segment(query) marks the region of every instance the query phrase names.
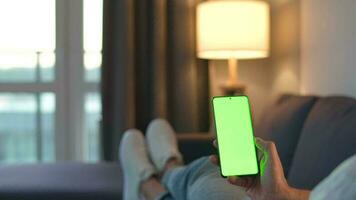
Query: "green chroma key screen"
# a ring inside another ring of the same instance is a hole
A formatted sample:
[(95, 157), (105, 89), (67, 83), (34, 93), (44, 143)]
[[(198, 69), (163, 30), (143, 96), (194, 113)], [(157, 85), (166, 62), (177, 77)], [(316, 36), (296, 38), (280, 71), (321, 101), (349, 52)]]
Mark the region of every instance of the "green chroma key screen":
[(255, 147), (249, 102), (248, 97), (246, 96), (232, 96), (230, 97), (214, 97), (213, 104), (215, 123), (217, 135), (218, 146), (221, 168), (221, 172), (223, 176), (250, 175), (258, 174), (258, 165)]

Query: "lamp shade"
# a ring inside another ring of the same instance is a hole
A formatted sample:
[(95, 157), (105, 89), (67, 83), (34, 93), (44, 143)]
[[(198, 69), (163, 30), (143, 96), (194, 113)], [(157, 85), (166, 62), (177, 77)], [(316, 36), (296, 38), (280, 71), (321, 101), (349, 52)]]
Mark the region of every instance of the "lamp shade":
[(266, 2), (251, 0), (221, 0), (217, 1), (209, 1), (199, 4), (197, 8), (197, 49), (198, 57), (209, 59), (229, 59), (234, 58), (239, 59), (262, 58), (268, 56), (269, 48), (269, 7)]

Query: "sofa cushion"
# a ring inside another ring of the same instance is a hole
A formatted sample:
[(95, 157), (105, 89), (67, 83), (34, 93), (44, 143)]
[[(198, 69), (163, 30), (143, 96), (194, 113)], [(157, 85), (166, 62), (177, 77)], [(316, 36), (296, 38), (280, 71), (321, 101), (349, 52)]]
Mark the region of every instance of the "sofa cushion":
[(309, 96), (281, 95), (277, 100), (277, 101), (266, 110), (258, 124), (255, 127), (255, 135), (264, 139), (274, 141), (281, 159), (281, 160), (286, 176), (289, 172), (289, 170), (294, 153), (299, 137), (301, 131), (306, 118), (309, 112), (317, 98)]
[(349, 157), (356, 153), (356, 100), (344, 97), (327, 97), (318, 100), (311, 111), (306, 121), (297, 147), (288, 178), (288, 181), (292, 186), (300, 188), (311, 189), (330, 173), (336, 166)]
[(217, 153), (215, 148), (214, 148), (212, 144), (215, 137), (213, 134), (206, 133), (200, 132), (202, 133), (185, 133), (177, 134), (178, 144), (179, 150), (182, 154), (184, 159), (184, 164), (188, 164), (195, 160), (204, 156), (206, 156)]
[(7, 200), (19, 199), (23, 200), (75, 200), (120, 200), (122, 191), (120, 167), (115, 163), (86, 164), (82, 163), (58, 163), (56, 164), (32, 164), (13, 166), (0, 166), (0, 200)]

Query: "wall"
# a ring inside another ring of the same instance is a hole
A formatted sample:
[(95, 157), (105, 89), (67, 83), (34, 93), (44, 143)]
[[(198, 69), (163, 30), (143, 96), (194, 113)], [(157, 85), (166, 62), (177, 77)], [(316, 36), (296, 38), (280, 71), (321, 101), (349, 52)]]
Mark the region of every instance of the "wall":
[(306, 94), (331, 95), (335, 94), (346, 95), (356, 97), (356, 0), (302, 0), (302, 42), (301, 93)]
[[(239, 77), (241, 81), (247, 85), (247, 94), (250, 98), (255, 119), (258, 120), (268, 104), (280, 93), (299, 93), (300, 77), (300, 23), (300, 5), (299, 0), (270, 0), (271, 16), (271, 33), (270, 56), (266, 59), (246, 60), (239, 62)], [(227, 67), (227, 62), (223, 61), (212, 61), (210, 67), (211, 95), (221, 95), (221, 91), (219, 87), (225, 80), (228, 76)]]
[[(247, 93), (250, 97), (255, 118), (258, 120), (268, 104), (275, 99), (275, 97), (282, 93), (296, 93), (322, 95), (346, 95), (356, 97), (356, 0), (270, 0), (271, 12), (271, 54), (269, 58), (256, 60), (241, 61), (239, 71), (240, 80), (247, 85)], [(222, 94), (218, 86), (223, 83), (227, 77), (227, 63), (223, 61), (212, 61), (210, 66), (211, 78), (211, 95), (217, 95)]]
[[(270, 59), (258, 59), (260, 60), (242, 61), (239, 62), (239, 80), (247, 86), (247, 90), (246, 93), (249, 97), (252, 105), (252, 110), (254, 114), (254, 118), (258, 119), (261, 113), (265, 106), (267, 99), (268, 101), (271, 95), (267, 93), (270, 91), (270, 72), (269, 67)], [(211, 81), (210, 87), (212, 96), (223, 95), (223, 93), (220, 87), (224, 84), (228, 77), (228, 69), (226, 61), (212, 61), (210, 63)]]
[(271, 73), (271, 94), (273, 98), (282, 93), (299, 93), (300, 87), (300, 0), (271, 0), (272, 13), (272, 23), (271, 27), (272, 31), (271, 42), (271, 56), (272, 62), (270, 67)]

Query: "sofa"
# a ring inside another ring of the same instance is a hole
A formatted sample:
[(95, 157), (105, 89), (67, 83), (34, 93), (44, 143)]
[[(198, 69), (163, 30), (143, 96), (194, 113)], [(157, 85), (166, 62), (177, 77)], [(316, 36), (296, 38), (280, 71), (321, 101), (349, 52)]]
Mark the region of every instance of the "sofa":
[[(356, 100), (348, 97), (328, 97), (281, 95), (264, 113), (260, 121), (254, 123), (255, 135), (275, 142), (281, 159), (285, 174), (290, 185), (298, 188), (311, 189), (330, 173), (334, 168), (344, 160), (356, 153)], [(90, 164), (71, 162), (50, 164), (31, 164), (12, 166), (0, 166), (0, 199), (5, 200), (19, 199), (24, 200), (42, 200), (46, 199), (56, 200), (70, 199), (82, 200), (120, 200), (122, 195), (122, 183), (120, 167), (118, 163), (106, 163)], [(185, 162), (188, 163), (199, 157), (211, 154), (215, 152), (211, 145), (213, 134), (178, 134), (179, 147), (185, 158)]]

